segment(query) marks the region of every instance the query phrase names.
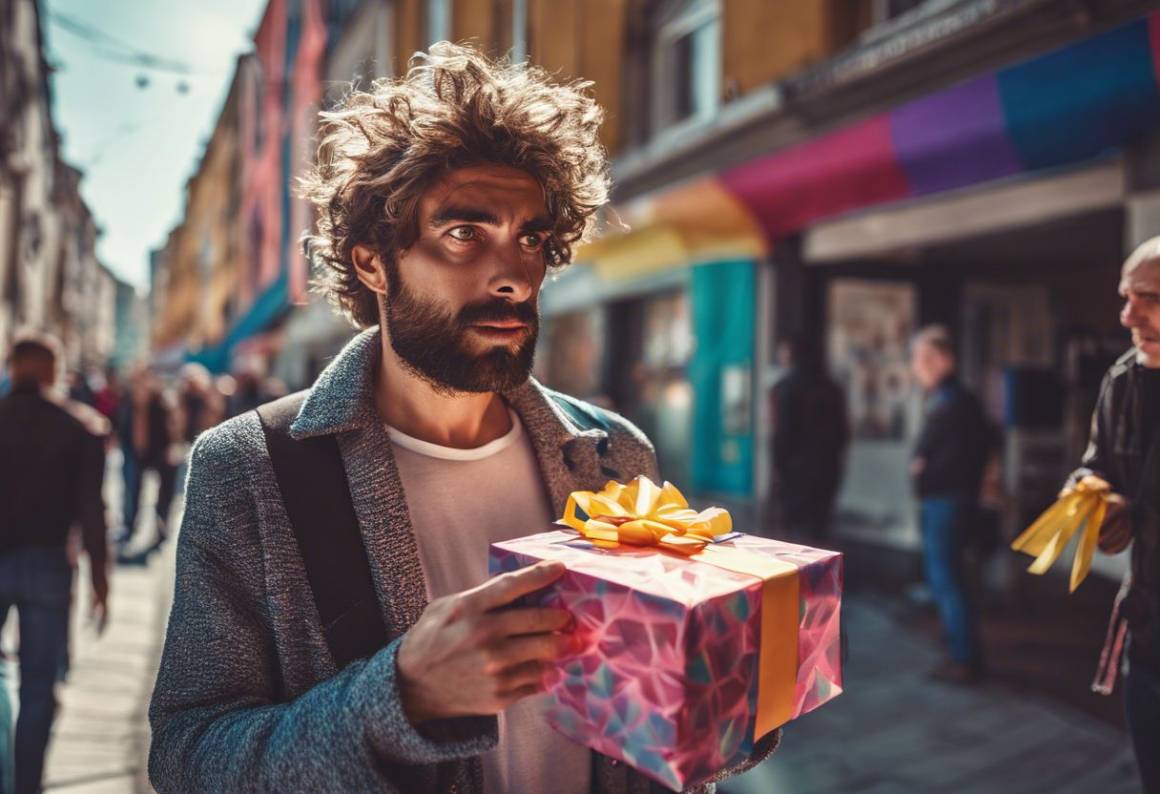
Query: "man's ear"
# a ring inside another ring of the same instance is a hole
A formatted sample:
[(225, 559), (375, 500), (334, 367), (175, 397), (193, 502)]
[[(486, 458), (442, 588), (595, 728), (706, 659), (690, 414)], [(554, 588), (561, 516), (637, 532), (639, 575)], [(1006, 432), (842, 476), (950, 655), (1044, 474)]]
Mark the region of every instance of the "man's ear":
[(357, 277), (371, 291), (384, 296), (387, 292), (387, 284), (385, 268), (378, 254), (368, 246), (360, 244), (353, 247), (351, 254)]

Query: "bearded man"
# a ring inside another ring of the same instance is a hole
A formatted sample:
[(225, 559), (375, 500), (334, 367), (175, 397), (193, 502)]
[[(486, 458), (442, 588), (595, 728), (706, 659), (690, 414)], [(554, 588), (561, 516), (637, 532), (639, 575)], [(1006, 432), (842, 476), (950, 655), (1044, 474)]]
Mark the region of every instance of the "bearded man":
[[(538, 323), (537, 299), (546, 273), (569, 263), (572, 245), (585, 238), (608, 193), (607, 160), (596, 136), (602, 116), (583, 83), (555, 84), (539, 69), (490, 61), (469, 49), (441, 43), (415, 59), (405, 77), (350, 94), (341, 107), (323, 115), (320, 155), (304, 189), (321, 212), (313, 247), (325, 264), (324, 290), (363, 330), (306, 391), (235, 418), (203, 435), (193, 449), (172, 616), (152, 704), (151, 781), (159, 792), (270, 790), (284, 791), (647, 792), (649, 781), (624, 765), (569, 742), (547, 727), (541, 694), (557, 660), (574, 652), (569, 616), (562, 610), (523, 607), (517, 600), (561, 576), (559, 563), (547, 563), (488, 580), (488, 544), (541, 531), (562, 511), (569, 492), (658, 472), (651, 443), (625, 419), (539, 386), (530, 376)], [(334, 472), (347, 503), (356, 550), (336, 563), (344, 513), (334, 496)], [(757, 744), (746, 766), (773, 751), (776, 731)], [(370, 571), (359, 599), (360, 568)]]

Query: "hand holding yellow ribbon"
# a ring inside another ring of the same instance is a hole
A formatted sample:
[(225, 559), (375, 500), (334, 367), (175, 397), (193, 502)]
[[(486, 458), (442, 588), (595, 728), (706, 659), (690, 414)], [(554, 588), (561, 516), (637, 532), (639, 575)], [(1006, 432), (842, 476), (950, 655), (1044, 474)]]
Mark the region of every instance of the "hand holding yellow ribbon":
[(642, 474), (626, 485), (610, 480), (600, 492), (576, 491), (569, 496), (562, 521), (599, 547), (611, 548), (623, 544), (641, 546), (656, 546), (686, 555), (698, 553), (717, 536), (732, 531), (732, 518), (725, 509), (713, 507), (699, 512), (692, 510), (679, 490), (669, 482), (660, 487)]
[(1090, 569), (1100, 530), (1108, 508), (1108, 498), (1111, 492), (1111, 486), (1101, 478), (1090, 475), (1081, 479), (1072, 490), (1067, 491), (1012, 543), (1012, 549), (1037, 557), (1028, 569), (1030, 573), (1042, 575), (1056, 562), (1074, 534), (1082, 528), (1083, 532), (1073, 562), (1069, 592), (1074, 592), (1086, 577)]

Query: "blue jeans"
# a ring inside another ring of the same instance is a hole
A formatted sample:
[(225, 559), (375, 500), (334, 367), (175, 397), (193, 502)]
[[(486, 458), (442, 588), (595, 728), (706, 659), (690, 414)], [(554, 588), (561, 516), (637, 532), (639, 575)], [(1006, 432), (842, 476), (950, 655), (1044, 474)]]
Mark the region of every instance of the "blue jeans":
[(976, 511), (975, 500), (956, 496), (923, 498), (920, 503), (924, 569), (926, 577), (941, 618), (951, 657), (956, 663), (977, 667), (982, 661), (975, 608), (968, 591), (963, 569), (964, 550)]
[(1123, 681), (1125, 707), (1128, 727), (1132, 740), (1144, 791), (1149, 793), (1160, 792), (1160, 757), (1156, 754), (1160, 744), (1160, 671), (1129, 661)]
[[(19, 706), (13, 747), (15, 794), (29, 794), (40, 790), (44, 761), (56, 708), (55, 687), (67, 644), (72, 571), (64, 547), (25, 547), (0, 554), (0, 626), (6, 619), (10, 607), (15, 606), (18, 616), (20, 677)], [(0, 764), (7, 760), (7, 753), (0, 755)]]

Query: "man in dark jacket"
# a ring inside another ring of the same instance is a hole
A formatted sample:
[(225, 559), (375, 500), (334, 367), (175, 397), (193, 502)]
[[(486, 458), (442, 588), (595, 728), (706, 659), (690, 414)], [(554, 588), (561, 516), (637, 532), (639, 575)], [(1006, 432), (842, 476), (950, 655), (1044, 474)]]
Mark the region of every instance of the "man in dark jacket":
[(950, 661), (936, 672), (937, 677), (959, 683), (976, 681), (982, 672), (982, 649), (979, 641), (976, 611), (964, 575), (964, 553), (978, 513), (978, 497), (988, 452), (989, 429), (980, 402), (957, 378), (955, 353), (948, 331), (941, 326), (929, 326), (919, 331), (912, 343), (912, 371), (927, 396), (925, 419), (912, 457), (911, 472), (919, 500), (925, 574), (939, 612), (950, 651)]
[(116, 540), (119, 546), (124, 547), (130, 544), (136, 532), (145, 475), (149, 471), (154, 471), (158, 478), (158, 490), (154, 505), (157, 533), (156, 543), (160, 544), (167, 535), (169, 515), (176, 487), (176, 464), (169, 458), (171, 442), (174, 438), (171, 408), (155, 375), (146, 369), (141, 368), (133, 373), (129, 390), (121, 402), (117, 422), (123, 459), (123, 527)]
[[(365, 553), (374, 621), (384, 639), (360, 656), (336, 652), (335, 628), (352, 609), (324, 627), (307, 545), (291, 513), (299, 490), (282, 493), (267, 437), (286, 450), (253, 410), (201, 434), (192, 455), (178, 555), (174, 605), (151, 708), (150, 779), (159, 792), (276, 791), (647, 792), (649, 779), (550, 730), (541, 696), (558, 660), (575, 652), (567, 612), (520, 606), (517, 599), (556, 580), (563, 566), (544, 564), (488, 579), (488, 543), (538, 532), (561, 514), (570, 492), (657, 471), (652, 446), (624, 419), (546, 390), (529, 377), (538, 327), (538, 294), (549, 267), (564, 265), (607, 197), (606, 162), (597, 137), (602, 114), (580, 84), (557, 85), (540, 69), (491, 62), (471, 49), (438, 43), (401, 78), (352, 94), (324, 115), (317, 168), (306, 181), (308, 196), (320, 210), (318, 234), (310, 243), (325, 265), (325, 292), (364, 330), (319, 377), (288, 425), (288, 440), (336, 450), (356, 521), (356, 555)], [(777, 732), (730, 747), (728, 775), (763, 758), (778, 742)]]
[(1100, 548), (1107, 553), (1120, 553), (1133, 543), (1130, 571), (1118, 596), (1094, 689), (1109, 694), (1119, 671), (1123, 648), (1128, 647), (1124, 667), (1124, 694), (1128, 723), (1146, 792), (1160, 791), (1160, 624), (1160, 238), (1153, 238), (1136, 249), (1123, 266), (1119, 290), (1124, 302), (1120, 320), (1131, 332), (1133, 347), (1110, 368), (1103, 381), (1093, 417), (1090, 440), (1081, 465), (1069, 479), (1069, 488), (1084, 477), (1099, 477), (1112, 487), (1111, 505), (1101, 527)]
[(56, 357), (54, 344), (48, 339), (29, 337), (16, 341), (11, 356), (12, 393), (0, 401), (0, 626), (13, 605), (19, 617), (20, 703), (14, 746), (16, 792), (39, 792), (45, 754), (56, 707), (54, 688), (66, 650), (72, 571), (66, 547), (70, 527), (79, 522), (91, 569), (94, 615), (103, 626), (108, 596), (105, 507), (101, 493), (104, 469), (104, 443), (95, 422), (104, 421), (91, 409), (68, 405), (48, 394), (55, 378)]
[(828, 538), (835, 499), (840, 485), (849, 433), (845, 395), (841, 388), (826, 372), (820, 353), (810, 339), (803, 336), (781, 340), (778, 349), (780, 363), (788, 372), (772, 389), (773, 456), (781, 521), (792, 536), (818, 545)]

